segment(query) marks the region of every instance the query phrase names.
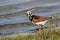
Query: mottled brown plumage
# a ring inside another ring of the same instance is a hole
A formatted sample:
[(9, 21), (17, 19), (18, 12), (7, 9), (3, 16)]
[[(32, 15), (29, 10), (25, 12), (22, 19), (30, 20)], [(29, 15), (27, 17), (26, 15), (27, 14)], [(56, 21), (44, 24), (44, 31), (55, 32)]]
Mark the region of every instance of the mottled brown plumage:
[(31, 20), (34, 22), (41, 22), (47, 20), (47, 18), (41, 16), (33, 15), (32, 16), (33, 19)]

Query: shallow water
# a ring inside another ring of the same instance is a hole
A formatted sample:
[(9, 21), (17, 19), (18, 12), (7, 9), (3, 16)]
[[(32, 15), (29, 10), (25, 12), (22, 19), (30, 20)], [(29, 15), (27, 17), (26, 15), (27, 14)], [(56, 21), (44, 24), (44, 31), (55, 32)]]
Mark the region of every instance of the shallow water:
[[(47, 17), (48, 17), (48, 15), (57, 13), (60, 14), (60, 0), (32, 0), (34, 1), (30, 0), (0, 0), (0, 24), (2, 28), (0, 29), (0, 34), (4, 35), (15, 34), (20, 33), (24, 32), (22, 33), (29, 32), (36, 32), (36, 27), (32, 27), (34, 26), (31, 27), (30, 25), (28, 25), (29, 20), (27, 15), (26, 17), (26, 12), (27, 10), (31, 10), (33, 14), (42, 16)], [(32, 8), (33, 8), (33, 9), (32, 10)], [(3, 26), (4, 27), (2, 27), (2, 26)]]

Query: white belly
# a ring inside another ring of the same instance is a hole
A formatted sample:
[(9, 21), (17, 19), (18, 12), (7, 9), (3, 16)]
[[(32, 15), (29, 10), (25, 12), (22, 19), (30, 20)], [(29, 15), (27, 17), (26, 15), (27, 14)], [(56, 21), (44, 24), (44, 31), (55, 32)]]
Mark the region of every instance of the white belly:
[(45, 23), (49, 20), (47, 20), (40, 22), (35, 22), (37, 23), (32, 22), (32, 23), (37, 25), (42, 24), (40, 25), (45, 25)]

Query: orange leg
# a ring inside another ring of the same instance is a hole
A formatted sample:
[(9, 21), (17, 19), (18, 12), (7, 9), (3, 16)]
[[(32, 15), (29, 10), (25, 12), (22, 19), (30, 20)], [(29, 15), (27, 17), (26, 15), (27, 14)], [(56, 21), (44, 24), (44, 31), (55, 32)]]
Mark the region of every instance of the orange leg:
[(37, 31), (43, 30), (43, 29), (41, 25), (39, 25), (39, 28), (38, 26)]

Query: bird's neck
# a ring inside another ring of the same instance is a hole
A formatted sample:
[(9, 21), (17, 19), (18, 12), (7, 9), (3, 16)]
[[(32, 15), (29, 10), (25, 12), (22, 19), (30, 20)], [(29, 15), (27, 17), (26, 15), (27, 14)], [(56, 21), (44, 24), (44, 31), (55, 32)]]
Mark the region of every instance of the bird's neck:
[(33, 19), (32, 15), (30, 16), (29, 17), (30, 21), (34, 20)]

